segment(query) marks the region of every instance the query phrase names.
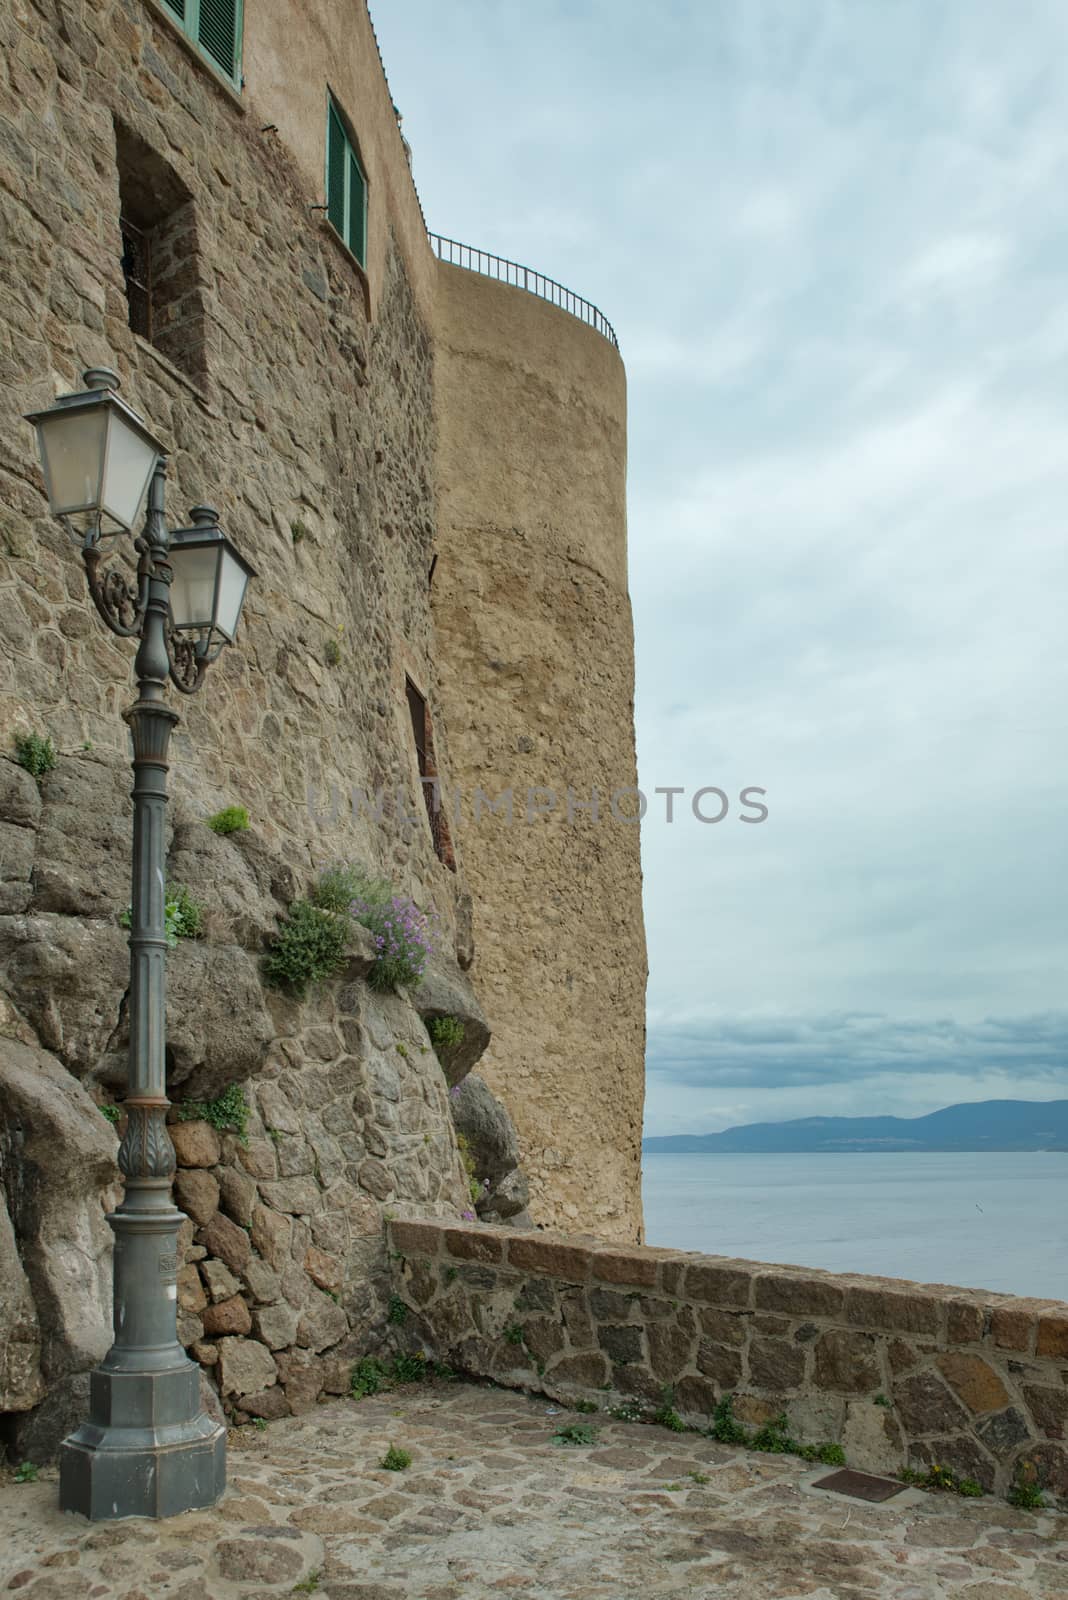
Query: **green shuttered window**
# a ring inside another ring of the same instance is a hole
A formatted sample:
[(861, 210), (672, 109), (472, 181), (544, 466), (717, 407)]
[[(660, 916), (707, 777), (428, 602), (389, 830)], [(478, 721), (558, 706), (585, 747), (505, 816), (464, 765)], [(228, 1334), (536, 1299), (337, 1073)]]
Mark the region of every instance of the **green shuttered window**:
[(241, 53), (243, 0), (162, 0), (165, 9), (172, 14), (186, 35), (197, 44), (200, 50), (228, 81), (241, 88)]
[(328, 107), (326, 166), (326, 184), (327, 214), (329, 220), (361, 265), (365, 265), (367, 188), (364, 174), (338, 109), (331, 98)]

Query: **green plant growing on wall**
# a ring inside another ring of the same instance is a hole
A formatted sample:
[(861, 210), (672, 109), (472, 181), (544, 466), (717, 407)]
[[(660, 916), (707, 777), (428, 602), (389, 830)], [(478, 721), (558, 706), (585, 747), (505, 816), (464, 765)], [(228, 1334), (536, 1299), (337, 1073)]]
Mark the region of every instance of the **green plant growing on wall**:
[(412, 1458), (409, 1452), (401, 1448), (391, 1445), (380, 1462), (380, 1467), (385, 1470), (392, 1471), (405, 1471), (411, 1464)]
[(1038, 1510), (1045, 1509), (1046, 1505), (1041, 1486), (1036, 1482), (1025, 1482), (1014, 1485), (1010, 1490), (1008, 1496), (1009, 1503), (1018, 1509)]
[(236, 805), (224, 808), (207, 819), (207, 825), (216, 834), (224, 836), (248, 829), (250, 824), (248, 810), (243, 806)]
[(683, 1432), (688, 1431), (686, 1426), (674, 1407), (674, 1390), (668, 1385), (662, 1392), (662, 1403), (652, 1416), (652, 1421), (674, 1432)]
[(719, 1442), (727, 1444), (740, 1444), (747, 1441), (748, 1435), (743, 1425), (735, 1418), (733, 1410), (733, 1395), (727, 1393), (719, 1400), (712, 1414), (712, 1422), (709, 1432), (711, 1437)]
[(467, 1138), (463, 1133), (457, 1133), (456, 1140), (462, 1163), (467, 1178), (469, 1193), (472, 1201), (477, 1203), (484, 1193), (484, 1184), (478, 1179), (476, 1163)]
[(220, 1096), (208, 1101), (186, 1101), (179, 1104), (177, 1108), (179, 1121), (206, 1120), (217, 1132), (234, 1132), (243, 1146), (248, 1144), (247, 1128), (250, 1112), (243, 1086), (239, 1084), (231, 1084)]
[(437, 1057), (443, 1064), (449, 1052), (459, 1046), (464, 1039), (465, 1029), (463, 1022), (455, 1016), (446, 1015), (429, 1019), (427, 1030)]
[(264, 958), (263, 976), (269, 986), (289, 991), (301, 999), (310, 986), (334, 975), (345, 964), (348, 942), (348, 927), (345, 918), (302, 899), (292, 902), (288, 913)]
[(339, 625), (334, 636), (328, 637), (324, 644), (324, 659), (329, 666), (333, 667), (340, 664), (342, 657), (341, 641), (343, 633), (343, 627)]
[(24, 735), (16, 735), (14, 740), (17, 763), (37, 779), (55, 768), (57, 756), (53, 740), (49, 737), (32, 733)]
[[(167, 884), (165, 888), (165, 903), (164, 907), (165, 935), (169, 948), (176, 948), (179, 940), (184, 938), (193, 939), (200, 937), (203, 927), (203, 907), (184, 887)], [(129, 906), (120, 914), (119, 921), (123, 928), (130, 929), (132, 921), (132, 911)]]
[(303, 519), (297, 518), (291, 522), (290, 527), (291, 538), (294, 545), (300, 544), (308, 535), (310, 531)]
[(388, 1304), (387, 1321), (390, 1325), (402, 1326), (407, 1322), (409, 1311), (407, 1304), (398, 1295), (392, 1295)]
[(113, 1105), (101, 1105), (98, 1108), (102, 1116), (113, 1126), (119, 1122), (122, 1113), (120, 1107)]
[(366, 1357), (355, 1363), (350, 1376), (350, 1393), (354, 1399), (359, 1399), (379, 1393), (383, 1386), (388, 1384), (387, 1368), (375, 1357)]
[(323, 909), (339, 913), (350, 912), (354, 901), (358, 900), (370, 907), (381, 907), (388, 904), (392, 895), (392, 887), (386, 879), (372, 877), (356, 864), (332, 866), (321, 873), (309, 896), (313, 904)]
[(38, 1481), (39, 1468), (31, 1462), (25, 1461), (19, 1465), (14, 1474), (14, 1482), (19, 1483), (32, 1483)]

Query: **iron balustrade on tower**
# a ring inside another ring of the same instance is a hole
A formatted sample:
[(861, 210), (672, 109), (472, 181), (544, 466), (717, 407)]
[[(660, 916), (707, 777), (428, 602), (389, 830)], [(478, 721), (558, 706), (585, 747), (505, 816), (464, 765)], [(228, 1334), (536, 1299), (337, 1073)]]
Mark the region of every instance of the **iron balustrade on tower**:
[(549, 277), (523, 265), (429, 231), (428, 237), (438, 259), (446, 263), (479, 273), (531, 293), (557, 306), (593, 328), (603, 336), (618, 350), (618, 339), (612, 326), (597, 307)]

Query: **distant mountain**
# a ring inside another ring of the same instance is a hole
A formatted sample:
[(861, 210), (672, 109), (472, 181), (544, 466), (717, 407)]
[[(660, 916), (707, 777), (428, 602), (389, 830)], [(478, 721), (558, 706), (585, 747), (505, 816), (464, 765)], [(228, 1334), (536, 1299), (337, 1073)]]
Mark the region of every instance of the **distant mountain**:
[(651, 1137), (642, 1140), (646, 1152), (721, 1153), (904, 1151), (1068, 1151), (1068, 1100), (1041, 1102), (994, 1100), (952, 1106), (917, 1118), (880, 1117), (810, 1118), (778, 1123), (760, 1123), (731, 1128), (718, 1134)]

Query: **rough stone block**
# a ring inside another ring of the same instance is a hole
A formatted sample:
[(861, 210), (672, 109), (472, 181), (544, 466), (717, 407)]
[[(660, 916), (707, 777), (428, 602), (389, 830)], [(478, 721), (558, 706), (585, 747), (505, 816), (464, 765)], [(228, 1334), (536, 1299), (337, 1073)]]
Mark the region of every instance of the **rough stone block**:
[(248, 1306), (240, 1296), (235, 1295), (227, 1300), (223, 1300), (211, 1305), (204, 1311), (202, 1319), (205, 1333), (213, 1337), (221, 1335), (244, 1335), (251, 1331), (252, 1321)]
[(1068, 1313), (1043, 1315), (1039, 1318), (1036, 1338), (1035, 1351), (1038, 1356), (1068, 1361)]
[(657, 1258), (638, 1248), (626, 1251), (605, 1248), (593, 1250), (591, 1257), (593, 1279), (598, 1282), (636, 1287), (655, 1288), (657, 1284), (659, 1264)]
[(388, 1225), (388, 1235), (392, 1249), (406, 1256), (436, 1256), (441, 1248), (445, 1233), (445, 1225), (427, 1221), (393, 1220)]
[(508, 1241), (508, 1260), (511, 1265), (522, 1270), (559, 1278), (571, 1284), (584, 1283), (589, 1276), (591, 1251), (587, 1248), (558, 1241), (557, 1237), (539, 1236), (518, 1236), (511, 1234)]
[(257, 1205), (254, 1209), (250, 1232), (251, 1241), (264, 1260), (277, 1272), (282, 1272), (290, 1260), (292, 1230), (293, 1226), (292, 1219), (264, 1205)]
[(751, 1314), (747, 1312), (742, 1313), (721, 1311), (709, 1308), (701, 1308), (698, 1313), (699, 1323), (702, 1331), (709, 1340), (730, 1346), (738, 1347), (744, 1344), (748, 1336)]
[(244, 1395), (240, 1398), (239, 1409), (247, 1415), (268, 1420), (275, 1420), (292, 1414), (292, 1408), (281, 1385), (276, 1384), (255, 1394)]
[(754, 1303), (757, 1309), (787, 1313), (793, 1316), (831, 1318), (841, 1315), (845, 1301), (845, 1289), (830, 1278), (817, 1275), (771, 1273), (759, 1275), (755, 1280)]
[(254, 1340), (238, 1337), (224, 1337), (219, 1342), (220, 1389), (222, 1394), (239, 1396), (256, 1393), (274, 1384), (278, 1375), (275, 1360), (265, 1346)]
[(590, 1389), (600, 1389), (608, 1379), (609, 1369), (607, 1361), (601, 1353), (593, 1351), (585, 1351), (564, 1356), (553, 1365), (549, 1375), (553, 1383), (571, 1384)]
[(240, 1226), (250, 1225), (257, 1196), (257, 1188), (254, 1179), (243, 1169), (230, 1166), (216, 1168), (215, 1176), (218, 1184), (221, 1208)]
[(958, 1300), (947, 1302), (947, 1342), (951, 1344), (967, 1344), (980, 1342), (985, 1331), (986, 1317), (983, 1307), (971, 1301)]
[(1008, 1406), (1010, 1397), (1004, 1383), (995, 1371), (978, 1355), (952, 1352), (938, 1358), (937, 1365), (958, 1397), (974, 1415), (983, 1415), (1001, 1410)]
[(299, 1176), (270, 1182), (261, 1182), (259, 1186), (262, 1198), (277, 1211), (296, 1216), (311, 1215), (322, 1208), (322, 1194), (314, 1179), (309, 1176)]
[(504, 1243), (498, 1231), (490, 1228), (464, 1227), (448, 1227), (443, 1234), (445, 1248), (448, 1254), (457, 1259), (485, 1262), (499, 1262), (504, 1260)]
[(704, 1262), (700, 1264), (692, 1263), (686, 1266), (683, 1281), (683, 1296), (705, 1305), (730, 1308), (748, 1308), (751, 1302), (753, 1283), (753, 1273), (741, 1264)]
[(282, 1301), (274, 1304), (258, 1307), (253, 1314), (252, 1323), (256, 1337), (271, 1350), (283, 1349), (295, 1344), (300, 1317), (297, 1309)]
[(819, 1338), (815, 1346), (815, 1380), (818, 1388), (847, 1394), (871, 1394), (879, 1388), (881, 1380), (875, 1336), (850, 1329), (827, 1329)]
[(168, 1124), (168, 1131), (175, 1149), (178, 1166), (188, 1168), (212, 1168), (220, 1164), (221, 1148), (218, 1132), (206, 1121), (176, 1121)]
[(1038, 1430), (1046, 1437), (1052, 1439), (1063, 1439), (1068, 1429), (1068, 1389), (1063, 1388), (1057, 1389), (1036, 1385), (1024, 1385), (1023, 1392), (1032, 1417)]
[(803, 1381), (805, 1369), (805, 1352), (794, 1344), (782, 1340), (755, 1338), (750, 1343), (748, 1358), (750, 1382), (762, 1389), (778, 1393), (798, 1387)]
[(967, 1432), (970, 1417), (936, 1373), (925, 1371), (894, 1383), (893, 1397), (899, 1418), (910, 1437)]
[(853, 1326), (881, 1331), (892, 1330), (914, 1333), (939, 1334), (942, 1323), (942, 1303), (938, 1298), (906, 1287), (896, 1288), (888, 1284), (876, 1287), (852, 1287), (847, 1291), (845, 1316)]
[(724, 1347), (706, 1339), (699, 1342), (697, 1351), (696, 1364), (700, 1373), (725, 1389), (733, 1389), (741, 1380), (741, 1352), (737, 1349)]
[(303, 1268), (313, 1282), (322, 1290), (336, 1292), (341, 1289), (344, 1279), (344, 1273), (342, 1262), (313, 1245), (306, 1249), (303, 1260)]
[(597, 1329), (597, 1342), (615, 1365), (622, 1365), (641, 1362), (644, 1357), (642, 1329), (636, 1326), (605, 1326)]
[(248, 1234), (229, 1219), (218, 1213), (196, 1237), (204, 1245), (211, 1255), (216, 1257), (238, 1274), (242, 1272), (251, 1255), (251, 1242)]
[(195, 1265), (186, 1264), (177, 1270), (177, 1302), (180, 1309), (187, 1312), (196, 1314), (204, 1310), (209, 1302), (198, 1271)]
[(656, 1321), (646, 1326), (646, 1335), (649, 1353), (649, 1365), (654, 1375), (664, 1384), (674, 1384), (691, 1363), (694, 1347), (694, 1328), (692, 1314), (685, 1307), (689, 1320), (686, 1324), (682, 1319), (674, 1323)]
[(220, 1193), (218, 1183), (210, 1171), (199, 1168), (179, 1168), (175, 1175), (174, 1194), (176, 1205), (200, 1226), (210, 1222), (218, 1209)]
[(998, 1348), (1019, 1352), (1029, 1352), (1035, 1331), (1035, 1315), (1018, 1304), (993, 1309), (990, 1320), (990, 1337)]
[(1032, 1437), (1029, 1423), (1020, 1410), (1015, 1407), (1011, 1407), (1005, 1411), (990, 1417), (980, 1424), (977, 1430), (987, 1449), (999, 1459), (1009, 1459), (1017, 1449)]

